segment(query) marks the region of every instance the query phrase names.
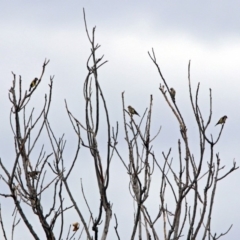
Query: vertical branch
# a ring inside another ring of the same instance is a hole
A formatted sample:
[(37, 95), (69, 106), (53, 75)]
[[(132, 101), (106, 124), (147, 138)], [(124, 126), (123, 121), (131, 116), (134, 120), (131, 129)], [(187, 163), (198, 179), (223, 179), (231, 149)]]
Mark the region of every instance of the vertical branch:
[(3, 222), (2, 215), (1, 204), (0, 206), (0, 223), (3, 234), (4, 240), (7, 240), (7, 238), (4, 225)]
[(216, 172), (214, 179), (213, 187), (211, 195), (209, 210), (208, 216), (207, 218), (207, 222), (203, 236), (203, 240), (204, 238), (205, 240), (206, 236), (208, 230), (211, 234), (211, 218), (213, 209), (213, 205), (216, 191), (217, 184), (217, 180), (220, 167), (220, 159), (218, 154), (216, 154), (217, 161), (217, 165)]
[[(89, 57), (87, 61), (87, 65), (88, 73), (85, 79), (83, 88), (83, 92), (85, 99), (85, 127), (73, 116), (67, 108), (70, 120), (72, 121), (72, 118), (76, 122), (77, 128), (72, 124), (79, 139), (79, 141), (83, 146), (89, 150), (94, 162), (95, 172), (100, 196), (100, 200), (98, 217), (93, 221), (93, 225), (92, 229), (94, 232), (95, 239), (98, 239), (99, 232), (98, 227), (103, 218), (103, 209), (105, 213), (104, 224), (101, 239), (104, 240), (107, 238), (108, 233), (112, 214), (111, 206), (107, 196), (107, 191), (110, 179), (110, 171), (109, 171), (111, 159), (113, 151), (111, 155), (111, 135), (110, 122), (109, 115), (105, 98), (98, 79), (98, 69), (108, 61), (101, 62), (103, 56), (97, 59), (96, 52), (101, 46), (95, 43), (95, 33), (96, 27), (93, 27), (91, 37), (87, 28), (87, 24), (85, 12), (83, 8), (84, 21), (86, 33), (91, 46), (91, 52)], [(102, 158), (101, 153), (99, 149), (98, 142), (98, 132), (100, 124), (100, 105), (102, 103), (105, 114), (107, 126), (107, 154), (106, 161)], [(75, 130), (79, 127), (86, 132), (88, 144), (85, 144), (83, 139), (78, 130)], [(95, 91), (95, 104), (93, 104), (92, 87), (91, 80), (92, 82), (92, 75), (94, 83), (93, 86), (93, 91)], [(66, 185), (68, 193), (75, 207), (76, 203), (71, 195), (70, 190)], [(79, 214), (83, 223), (84, 219), (79, 210)], [(87, 231), (86, 226), (84, 225), (86, 233)], [(89, 63), (92, 58), (92, 64)]]

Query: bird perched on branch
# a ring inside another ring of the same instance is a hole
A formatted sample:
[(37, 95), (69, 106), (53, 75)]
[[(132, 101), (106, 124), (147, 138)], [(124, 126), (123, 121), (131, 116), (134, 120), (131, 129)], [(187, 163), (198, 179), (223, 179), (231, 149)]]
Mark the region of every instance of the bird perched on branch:
[(79, 228), (79, 224), (80, 223), (76, 222), (72, 224), (73, 228), (73, 231), (76, 232)]
[(221, 118), (219, 120), (215, 126), (219, 124), (224, 124), (226, 122), (227, 116), (226, 115)]
[(176, 91), (175, 92), (174, 88), (170, 88), (170, 95), (174, 103), (175, 103), (175, 99)]
[(136, 111), (134, 108), (129, 105), (128, 108), (128, 110), (131, 115), (131, 116), (135, 114), (139, 116), (140, 116)]
[(36, 179), (37, 179), (39, 172), (40, 171), (31, 171), (33, 172), (28, 172), (28, 174), (31, 178)]
[(32, 88), (36, 86), (38, 79), (39, 78), (34, 78), (30, 85), (29, 91), (31, 91)]

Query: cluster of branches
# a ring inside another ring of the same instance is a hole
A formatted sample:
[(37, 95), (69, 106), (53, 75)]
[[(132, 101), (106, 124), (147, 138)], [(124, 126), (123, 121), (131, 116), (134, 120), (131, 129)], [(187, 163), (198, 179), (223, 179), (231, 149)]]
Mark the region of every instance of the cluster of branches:
[[(150, 98), (150, 106), (147, 112), (145, 127), (141, 128), (142, 121), (145, 117), (145, 113), (139, 124), (135, 122), (131, 115), (130, 121), (128, 124), (125, 116), (124, 93), (122, 94), (123, 100), (123, 106), (125, 133), (129, 151), (129, 165), (126, 167), (130, 176), (132, 188), (134, 193), (133, 197), (137, 205), (137, 209), (135, 217), (135, 222), (131, 239), (134, 239), (137, 223), (140, 237), (142, 234), (143, 225), (146, 233), (147, 239), (160, 239), (156, 226), (156, 224), (161, 218), (163, 225), (163, 239), (168, 240), (172, 239), (177, 240), (184, 236), (185, 239), (194, 240), (201, 236), (201, 239), (218, 239), (229, 232), (232, 226), (225, 232), (218, 235), (212, 231), (211, 226), (214, 201), (217, 185), (218, 182), (239, 168), (233, 160), (233, 166), (226, 172), (220, 175), (220, 171), (225, 168), (221, 164), (219, 153), (214, 154), (214, 148), (218, 142), (222, 133), (225, 122), (222, 122), (221, 129), (215, 141), (212, 135), (209, 138), (206, 133), (211, 121), (212, 113), (212, 97), (210, 88), (210, 114), (205, 124), (198, 102), (198, 98), (200, 83), (199, 83), (196, 90), (195, 98), (193, 97), (190, 74), (190, 60), (188, 68), (188, 80), (190, 100), (198, 129), (200, 152), (199, 156), (194, 155), (189, 143), (187, 128), (182, 114), (177, 104), (176, 98), (176, 91), (168, 86), (167, 82), (163, 76), (160, 68), (157, 62), (153, 48), (152, 53), (148, 53), (150, 58), (156, 67), (163, 83), (160, 85), (159, 89), (165, 100), (179, 124), (181, 139), (178, 140), (178, 151), (179, 169), (172, 168), (171, 149), (166, 153), (162, 152), (162, 158), (154, 154), (154, 146), (149, 144), (157, 137), (150, 138), (150, 129), (152, 121), (152, 95)], [(148, 198), (151, 180), (151, 176), (154, 170), (154, 163), (162, 175), (160, 190), (160, 208), (154, 219), (149, 215), (145, 202)], [(166, 194), (167, 187), (172, 194), (175, 204), (173, 208), (169, 209), (168, 198), (166, 198)], [(199, 188), (199, 181), (205, 181), (203, 193)], [(192, 202), (188, 204), (187, 197), (192, 195)], [(210, 151), (206, 155), (205, 150), (208, 147)], [(202, 170), (207, 163), (207, 171)], [(132, 133), (130, 138), (128, 131)], [(199, 209), (200, 214), (196, 214)], [(159, 162), (163, 162), (162, 166)], [(152, 163), (150, 165), (150, 158)]]
[[(84, 12), (84, 18), (86, 33), (91, 46), (91, 50), (87, 63), (88, 72), (84, 82), (83, 91), (85, 102), (85, 123), (81, 122), (70, 109), (66, 100), (65, 105), (70, 122), (77, 138), (77, 145), (70, 166), (66, 166), (66, 162), (63, 154), (66, 143), (63, 135), (58, 139), (51, 126), (48, 116), (51, 103), (54, 77), (50, 77), (49, 94), (45, 96), (45, 101), (41, 111), (37, 117), (33, 116), (34, 109), (27, 115), (28, 103), (42, 81), (45, 69), (49, 62), (45, 59), (40, 76), (29, 92), (23, 90), (21, 75), (18, 84), (14, 72), (12, 86), (9, 91), (9, 99), (12, 104), (10, 115), (10, 123), (14, 137), (15, 149), (15, 158), (11, 163), (12, 167), (10, 168), (0, 160), (0, 165), (2, 169), (1, 179), (6, 185), (11, 193), (0, 193), (2, 197), (12, 199), (15, 207), (12, 228), (12, 240), (14, 236), (14, 230), (21, 219), (34, 239), (41, 239), (40, 235), (43, 231), (47, 239), (73, 239), (78, 238), (99, 239), (100, 234), (102, 240), (107, 239), (112, 217), (112, 206), (108, 197), (108, 189), (111, 174), (110, 165), (114, 154), (118, 156), (127, 171), (130, 186), (129, 191), (136, 206), (132, 231), (130, 239), (136, 239), (138, 231), (138, 238), (143, 239), (144, 232), (147, 240), (154, 239), (177, 240), (184, 236), (184, 239), (194, 240), (200, 238), (217, 239), (226, 234), (231, 227), (224, 233), (214, 234), (211, 228), (213, 207), (217, 183), (238, 168), (235, 162), (227, 172), (220, 174), (223, 169), (219, 154), (214, 154), (214, 149), (220, 138), (224, 127), (222, 123), (218, 137), (214, 140), (212, 136), (209, 138), (206, 133), (212, 118), (212, 98), (210, 89), (210, 112), (207, 121), (203, 119), (198, 102), (199, 83), (194, 97), (192, 92), (190, 74), (190, 61), (188, 69), (188, 81), (191, 105), (198, 128), (200, 153), (198, 158), (190, 148), (187, 129), (184, 119), (175, 99), (175, 90), (169, 87), (163, 76), (155, 56), (154, 50), (148, 55), (157, 69), (162, 82), (159, 89), (165, 100), (179, 124), (181, 137), (178, 141), (178, 151), (179, 169), (174, 168), (172, 164), (171, 149), (160, 156), (155, 156), (153, 142), (160, 132), (161, 127), (156, 135), (151, 138), (153, 96), (150, 96), (150, 103), (139, 123), (134, 120), (133, 114), (126, 109), (123, 91), (122, 96), (122, 107), (125, 136), (128, 152), (128, 159), (117, 149), (118, 126), (111, 128), (107, 104), (98, 79), (99, 68), (108, 61), (103, 61), (103, 56), (98, 59), (96, 53), (101, 45), (95, 43), (95, 28), (89, 33)], [(94, 163), (95, 175), (100, 196), (96, 200), (96, 204), (99, 204), (98, 212), (95, 216), (88, 202), (82, 185), (82, 194), (88, 210), (88, 217), (80, 208), (81, 203), (76, 201), (72, 193), (69, 177), (78, 159), (81, 147), (88, 149)], [(155, 216), (150, 215), (147, 204), (154, 171), (160, 171), (161, 179), (159, 198), (159, 208)], [(45, 129), (52, 151), (46, 154), (43, 144), (37, 160), (30, 158), (35, 147)], [(100, 112), (105, 114), (106, 152), (99, 148), (99, 141), (98, 132), (101, 125), (100, 118)], [(78, 214), (79, 220), (68, 225), (65, 221), (65, 213), (68, 209)], [(47, 209), (43, 195), (50, 190), (52, 194), (52, 206)], [(0, 222), (4, 239), (8, 239), (3, 217), (0, 210)], [(171, 192), (175, 205), (169, 207), (166, 192), (168, 188)], [(34, 228), (30, 222), (33, 214), (38, 218), (40, 227)], [(115, 235), (120, 240), (122, 235), (118, 231), (118, 225), (117, 216), (115, 215)], [(206, 182), (203, 192), (199, 187), (199, 180)], [(70, 206), (64, 203), (65, 198), (69, 198)], [(162, 231), (156, 224), (162, 221)], [(191, 203), (187, 199), (188, 195), (193, 197)], [(208, 146), (210, 154), (204, 152)], [(207, 163), (207, 171), (202, 170)], [(16, 220), (19, 213), (20, 219)]]

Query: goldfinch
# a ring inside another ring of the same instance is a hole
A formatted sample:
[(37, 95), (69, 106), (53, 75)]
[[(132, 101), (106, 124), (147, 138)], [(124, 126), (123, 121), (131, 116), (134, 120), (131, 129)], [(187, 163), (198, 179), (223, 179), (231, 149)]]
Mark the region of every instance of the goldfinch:
[(174, 88), (170, 88), (170, 95), (174, 103), (175, 103), (175, 99), (176, 91), (175, 92)]
[(226, 115), (221, 118), (219, 120), (215, 126), (219, 124), (224, 124), (226, 122), (227, 116)]
[(32, 88), (36, 86), (38, 79), (39, 78), (33, 78), (35, 79), (31, 82), (29, 90), (30, 92)]
[(37, 179), (39, 172), (40, 171), (31, 171), (33, 172), (28, 172), (28, 174), (31, 178), (36, 179)]
[(132, 115), (136, 114), (136, 115), (140, 116), (136, 111), (134, 108), (129, 105), (128, 108), (129, 113)]
[(79, 224), (80, 223), (76, 222), (72, 224), (73, 228), (73, 231), (76, 232), (79, 228)]

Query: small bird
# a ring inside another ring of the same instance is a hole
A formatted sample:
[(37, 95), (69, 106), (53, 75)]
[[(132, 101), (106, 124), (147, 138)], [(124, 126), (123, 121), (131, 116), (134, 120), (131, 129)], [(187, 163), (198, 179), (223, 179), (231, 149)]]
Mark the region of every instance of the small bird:
[(80, 223), (76, 222), (72, 224), (73, 228), (73, 231), (76, 232), (79, 228), (79, 224)]
[(220, 119), (215, 126), (219, 124), (224, 124), (226, 122), (227, 116), (226, 115), (221, 118)]
[(174, 88), (170, 88), (170, 95), (174, 103), (175, 103), (175, 99), (176, 91), (175, 92)]
[(131, 115), (131, 116), (135, 114), (139, 116), (140, 116), (136, 111), (134, 108), (129, 105), (128, 108), (128, 110)]
[(30, 92), (32, 88), (36, 86), (38, 79), (39, 78), (33, 78), (35, 79), (31, 82), (29, 90)]
[(37, 179), (39, 172), (40, 171), (31, 171), (33, 172), (28, 172), (28, 174), (31, 178), (36, 179)]

